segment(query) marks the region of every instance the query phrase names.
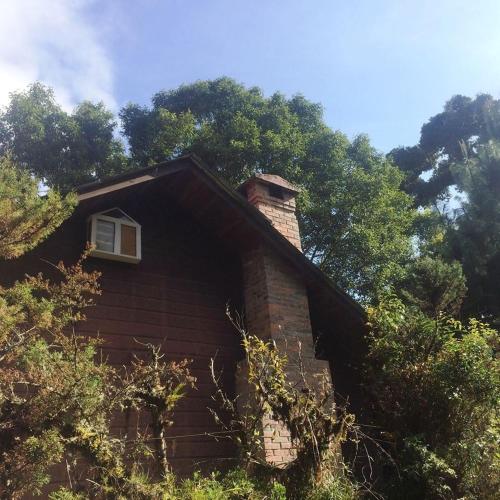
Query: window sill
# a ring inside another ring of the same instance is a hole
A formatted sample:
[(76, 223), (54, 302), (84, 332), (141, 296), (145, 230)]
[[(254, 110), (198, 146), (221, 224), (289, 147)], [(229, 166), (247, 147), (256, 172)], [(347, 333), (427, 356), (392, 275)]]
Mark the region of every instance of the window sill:
[(142, 260), (140, 258), (133, 256), (126, 255), (113, 253), (100, 250), (95, 250), (95, 249), (90, 252), (90, 256), (103, 259), (131, 263), (138, 263)]

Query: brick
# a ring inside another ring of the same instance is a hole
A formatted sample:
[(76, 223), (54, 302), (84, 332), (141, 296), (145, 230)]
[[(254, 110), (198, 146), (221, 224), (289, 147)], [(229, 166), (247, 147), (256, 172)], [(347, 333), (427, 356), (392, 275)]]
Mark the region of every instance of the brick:
[(296, 193), (286, 189), (282, 191), (283, 199), (279, 199), (269, 195), (269, 183), (257, 177), (250, 180), (246, 186), (246, 192), (248, 201), (258, 208), (270, 221), (278, 231), (282, 234), (295, 246), (301, 250), (300, 236), (298, 224), (295, 212), (295, 197)]
[(280, 443), (269, 442), (265, 442), (265, 449), (268, 450), (277, 450), (281, 449)]
[[(286, 444), (286, 443), (290, 444), (290, 437), (282, 436), (280, 436), (275, 438), (274, 437), (273, 441), (282, 444)], [(283, 445), (282, 448), (284, 448)]]
[[(301, 344), (301, 352), (309, 384), (314, 384), (318, 374), (328, 367), (328, 362), (316, 360), (314, 356), (315, 351), (309, 315), (309, 307), (306, 287), (301, 278), (288, 264), (279, 258), (268, 248), (260, 246), (242, 255), (246, 327), (248, 331), (263, 338), (274, 340), (278, 349), (287, 354), (290, 361), (289, 375), (293, 382), (300, 382), (299, 374), (293, 371), (299, 350), (297, 339)], [(247, 185), (247, 197), (271, 222), (278, 231), (300, 250), (300, 236), (295, 211), (294, 193), (284, 193), (284, 199), (270, 198), (268, 186), (257, 179)], [(290, 432), (280, 423), (267, 416), (262, 419), (264, 455), (265, 459), (276, 464), (286, 464), (296, 456), (291, 440)]]

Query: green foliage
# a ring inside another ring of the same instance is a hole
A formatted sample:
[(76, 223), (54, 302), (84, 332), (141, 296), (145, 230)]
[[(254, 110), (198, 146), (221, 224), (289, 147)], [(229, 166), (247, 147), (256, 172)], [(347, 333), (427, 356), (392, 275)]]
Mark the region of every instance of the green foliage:
[(151, 110), (130, 104), (119, 113), (131, 148), (132, 159), (143, 166), (188, 152), (195, 152), (224, 179), (235, 187), (257, 172), (278, 174), (300, 186), (299, 211), (303, 247), (306, 254), (345, 289), (360, 298), (372, 298), (375, 290), (400, 276), (411, 251), (409, 233), (414, 216), (411, 198), (399, 189), (403, 178), (398, 169), (371, 147), (367, 138), (362, 135), (350, 143), (344, 134), (330, 129), (324, 124), (321, 106), (297, 95), (289, 99), (278, 93), (266, 98), (258, 88), (246, 88), (227, 77), (209, 81), (203, 81), (155, 94)]
[(410, 234), (417, 214), (412, 208), (412, 199), (400, 190), (402, 175), (395, 167), (376, 153), (365, 139), (358, 138), (350, 147), (350, 154), (356, 157), (356, 163), (349, 159), (344, 163), (339, 163), (327, 178), (321, 175), (314, 181), (316, 185), (309, 191), (310, 205), (300, 216), (305, 250), (309, 250), (312, 258), (326, 274), (332, 277), (344, 289), (351, 292), (360, 300), (368, 300), (404, 275), (404, 267), (412, 255)]
[(1, 469), (2, 477), (6, 467), (8, 467), (8, 478), (6, 482), (6, 491), (11, 492), (28, 492), (38, 494), (41, 492), (40, 488), (49, 483), (50, 477), (47, 470), (47, 464), (54, 464), (60, 462), (63, 456), (63, 447), (61, 437), (56, 429), (42, 430), (39, 436), (30, 436), (20, 443), (9, 457), (3, 456), (7, 463), (4, 464)]
[[(411, 437), (404, 440), (401, 462), (403, 467), (402, 471), (405, 477), (404, 492), (401, 496), (405, 495), (408, 490), (412, 491), (413, 497), (426, 498), (451, 499), (456, 498), (450, 485), (456, 482), (457, 475), (454, 469), (427, 446), (417, 437)], [(399, 494), (392, 491), (392, 497)]]
[(286, 500), (284, 487), (280, 483), (274, 482), (265, 484), (248, 475), (247, 472), (241, 469), (234, 469), (225, 474), (213, 474), (207, 477), (196, 473), (192, 478), (182, 481), (172, 496), (168, 496), (169, 499), (204, 500)]
[(123, 128), (128, 138), (134, 161), (142, 165), (147, 165), (160, 162), (168, 158), (175, 156), (184, 150), (192, 141), (195, 131), (195, 121), (193, 115), (188, 111), (177, 114), (161, 108), (150, 111), (146, 108), (130, 103), (121, 113)]
[(64, 199), (55, 191), (50, 190), (44, 198), (40, 197), (38, 193), (38, 182), (28, 174), (21, 172), (9, 158), (0, 156), (0, 259), (8, 259), (16, 257), (33, 248), (57, 228), (70, 214), (76, 203), (76, 198), (72, 195), (67, 195)]
[(116, 124), (111, 113), (100, 103), (81, 102), (72, 114), (65, 112), (55, 101), (52, 90), (39, 83), (34, 83), (24, 92), (13, 92), (8, 107), (0, 116), (0, 155), (10, 154), (20, 167), (39, 178), (50, 186), (65, 190), (70, 190), (79, 184), (107, 176), (127, 168), (122, 143), (114, 138)]
[[(447, 195), (447, 189), (457, 181), (452, 169), (452, 165), (474, 155), (479, 145), (486, 144), (490, 139), (500, 139), (500, 101), (487, 94), (482, 94), (473, 99), (459, 95), (454, 96), (445, 104), (443, 112), (432, 117), (422, 127), (420, 140), (417, 146), (406, 148), (397, 148), (389, 154), (406, 175), (405, 188), (410, 194), (415, 195), (418, 204), (426, 205)], [(426, 181), (419, 176), (425, 171), (431, 171), (432, 175), (430, 179)]]
[(469, 289), (469, 296), (463, 306), (466, 314), (485, 318), (500, 326), (500, 245), (500, 141), (491, 141), (486, 144), (477, 147), (476, 155), (465, 161), (452, 166), (461, 187), (467, 194), (467, 198), (455, 220), (455, 224), (448, 230), (448, 245), (452, 256), (462, 262)]
[(453, 316), (458, 314), (464, 297), (467, 290), (465, 277), (460, 264), (456, 261), (449, 264), (440, 259), (427, 256), (422, 256), (410, 263), (406, 268), (406, 276), (398, 284), (398, 293), (407, 304), (415, 306), (430, 317), (436, 317), (441, 313), (446, 313)]
[(371, 327), (370, 350), (366, 369), (375, 412), (375, 421), (385, 432), (385, 441), (391, 443), (390, 449), (399, 468), (400, 478), (395, 472), (388, 481), (394, 488), (390, 498), (455, 498), (464, 496), (474, 498), (493, 498), (492, 493), (498, 488), (499, 464), (496, 457), (500, 436), (497, 425), (500, 390), (500, 372), (494, 349), (498, 341), (498, 333), (483, 323), (472, 319), (465, 324), (442, 315), (430, 318), (417, 309), (403, 305), (397, 298), (389, 297), (376, 309), (369, 309), (369, 319)]
[[(182, 395), (183, 388), (195, 382), (187, 370), (187, 362), (163, 363), (154, 349), (151, 362), (136, 361), (125, 376), (97, 356), (99, 339), (87, 338), (70, 333), (74, 324), (85, 319), (83, 309), (91, 304), (94, 296), (100, 292), (97, 283), (98, 274), (85, 272), (82, 261), (73, 266), (67, 268), (61, 263), (57, 267), (61, 274), (61, 281), (51, 282), (41, 276), (29, 277), (9, 288), (0, 288), (0, 426), (2, 430), (0, 445), (0, 493), (6, 497), (16, 498), (27, 492), (36, 492), (49, 481), (51, 466), (66, 458), (68, 465), (68, 475), (76, 492), (82, 491), (93, 498), (147, 499), (156, 497), (155, 492), (163, 490), (163, 480), (157, 481), (148, 476), (145, 460), (152, 455), (147, 444), (157, 436), (140, 435), (137, 441), (111, 436), (111, 421), (113, 414), (133, 408), (151, 413), (154, 427), (162, 438), (175, 405)], [(83, 470), (86, 480), (82, 482), (78, 479)], [(67, 498), (69, 493), (61, 491)]]
[[(430, 251), (432, 256), (440, 257), (449, 262), (455, 260), (461, 263), (467, 280), (468, 293), (464, 300), (463, 313), (467, 316), (476, 316), (497, 324), (500, 316), (500, 294), (498, 284), (500, 277), (500, 208), (499, 204), (500, 180), (499, 142), (500, 138), (500, 102), (487, 95), (480, 95), (473, 99), (462, 96), (455, 96), (445, 104), (444, 111), (431, 118), (422, 128), (420, 142), (416, 147), (395, 149), (389, 155), (405, 174), (404, 189), (415, 197), (416, 204), (424, 205), (433, 212), (432, 216), (421, 220), (416, 228), (426, 253)], [(452, 186), (462, 195), (458, 198), (451, 199)], [(421, 175), (425, 170), (432, 174), (428, 180), (424, 180)]]
[[(203, 475), (199, 473), (195, 473), (190, 477), (180, 480), (170, 473), (160, 482), (153, 483), (147, 476), (136, 475), (133, 479), (137, 487), (143, 488), (143, 496), (137, 497), (118, 497), (123, 499), (136, 498), (170, 500), (286, 500), (284, 487), (277, 482), (263, 483), (250, 476), (242, 469), (237, 468), (224, 473), (213, 473), (209, 475)], [(76, 493), (66, 488), (61, 488), (49, 496), (50, 500), (83, 500), (91, 497)], [(118, 498), (114, 495), (109, 498)]]
[(64, 487), (56, 491), (49, 494), (49, 500), (85, 500), (85, 496), (82, 494), (74, 492)]
[(96, 275), (84, 272), (80, 262), (72, 267), (66, 268), (61, 263), (58, 267), (64, 279), (61, 283), (51, 284), (40, 276), (29, 278), (7, 289), (0, 287), (0, 423), (2, 430), (2, 439), (0, 445), (0, 490), (6, 495), (16, 496), (24, 492), (35, 491), (48, 481), (47, 471), (50, 466), (60, 461), (65, 445), (65, 441), (81, 422), (92, 421), (98, 427), (102, 420), (100, 413), (104, 399), (110, 395), (106, 383), (109, 377), (108, 367), (93, 364), (96, 341), (85, 342), (80, 337), (64, 334), (64, 329), (83, 317), (80, 309), (88, 304), (91, 295), (98, 292), (95, 283)]
[(172, 415), (174, 409), (179, 401), (184, 395), (184, 391), (186, 387), (194, 388), (196, 378), (190, 375), (188, 366), (189, 362), (185, 360), (178, 362), (173, 361), (166, 363), (161, 359), (165, 356), (160, 352), (160, 347), (147, 345), (152, 359), (148, 362), (137, 358), (132, 364), (131, 374), (125, 379), (126, 395), (122, 404), (126, 408), (133, 408), (137, 410), (144, 408), (151, 412), (154, 437), (157, 448), (157, 458), (159, 465), (160, 473), (165, 477), (169, 471), (167, 459), (167, 445), (165, 430), (173, 424)]
[(349, 478), (348, 471), (346, 471), (345, 475), (338, 473), (332, 474), (322, 479), (321, 483), (316, 485), (308, 492), (304, 498), (304, 500), (353, 500), (364, 497), (360, 489), (353, 480)]

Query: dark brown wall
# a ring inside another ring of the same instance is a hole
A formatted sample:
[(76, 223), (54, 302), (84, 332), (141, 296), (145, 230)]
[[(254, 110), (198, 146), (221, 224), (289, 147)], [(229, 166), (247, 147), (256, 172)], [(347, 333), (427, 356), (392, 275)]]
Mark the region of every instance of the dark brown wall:
[[(133, 340), (161, 344), (167, 359), (193, 359), (192, 372), (198, 379), (196, 391), (191, 391), (179, 405), (170, 436), (201, 434), (218, 430), (207, 408), (214, 405), (211, 397), (214, 391), (209, 372), (210, 357), (216, 357), (218, 367), (224, 370), (224, 382), (229, 392), (234, 392), (234, 374), (236, 362), (242, 358), (238, 335), (225, 316), (226, 304), (230, 303), (233, 309), (241, 309), (241, 285), (239, 257), (228, 251), (160, 190), (132, 188), (117, 195), (107, 195), (105, 201), (89, 201), (81, 203), (76, 213), (51, 237), (34, 251), (17, 261), (0, 264), (0, 282), (6, 284), (21, 277), (24, 273), (45, 272), (51, 275), (50, 266), (39, 260), (74, 262), (84, 248), (86, 237), (86, 217), (92, 213), (118, 206), (142, 225), (142, 261), (138, 264), (129, 264), (93, 258), (88, 259), (87, 266), (101, 271), (102, 296), (97, 298), (97, 305), (87, 310), (87, 321), (80, 324), (78, 330), (89, 335), (99, 334), (106, 342), (103, 352), (112, 364), (121, 365), (128, 363), (142, 347)], [(182, 472), (209, 465), (221, 465), (216, 459), (235, 456), (235, 450), (229, 442), (200, 435), (171, 440), (170, 461), (175, 470)], [(122, 417), (120, 427), (126, 421)]]

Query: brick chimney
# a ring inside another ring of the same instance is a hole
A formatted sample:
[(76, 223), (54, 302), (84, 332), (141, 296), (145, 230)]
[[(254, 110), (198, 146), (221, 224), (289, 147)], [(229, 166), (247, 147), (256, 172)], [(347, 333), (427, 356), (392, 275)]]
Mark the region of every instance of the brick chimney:
[(247, 200), (260, 210), (270, 221), (276, 229), (301, 251), (301, 247), (299, 229), (297, 219), (295, 213), (295, 197), (299, 191), (296, 187), (281, 177), (276, 175), (266, 174), (257, 174), (248, 180), (240, 187), (240, 191), (246, 196)]
[[(312, 386), (321, 372), (329, 372), (329, 366), (327, 361), (317, 359), (309, 314), (309, 304), (306, 286), (301, 275), (262, 241), (242, 254), (243, 279), (246, 329), (249, 333), (266, 340), (272, 340), (278, 349), (287, 355), (290, 362), (287, 372), (290, 379), (300, 387), (301, 379), (297, 366), (297, 350), (300, 342), (303, 367), (307, 379)], [(295, 197), (298, 192), (297, 188), (279, 176), (264, 174), (257, 174), (244, 183), (240, 188), (240, 192), (270, 220), (274, 227), (301, 251), (298, 223), (295, 214)], [(273, 420), (272, 415), (266, 415), (262, 422), (264, 458), (271, 463), (283, 466), (295, 457), (295, 451), (292, 445), (290, 434), (281, 422)], [(240, 395), (239, 403), (243, 406), (248, 400), (248, 388), (246, 380), (246, 360), (240, 363), (240, 375), (237, 382), (237, 390)]]

